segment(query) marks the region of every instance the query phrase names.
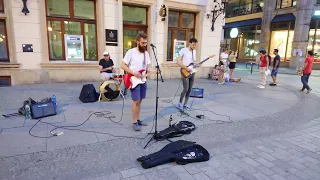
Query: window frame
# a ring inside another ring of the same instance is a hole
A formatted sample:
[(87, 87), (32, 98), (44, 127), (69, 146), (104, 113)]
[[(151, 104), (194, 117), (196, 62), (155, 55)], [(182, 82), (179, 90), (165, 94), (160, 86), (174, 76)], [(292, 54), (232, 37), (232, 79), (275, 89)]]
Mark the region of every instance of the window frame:
[[(69, 2), (69, 9), (70, 17), (53, 16), (49, 15), (48, 14), (47, 5), (48, 7), (48, 0), (45, 0), (46, 16), (46, 27), (48, 42), (48, 52), (50, 53), (49, 33), (48, 28), (48, 22), (51, 21), (59, 21), (61, 25), (61, 30), (62, 38), (61, 36), (62, 42), (62, 58), (51, 58), (49, 54), (49, 60), (52, 61), (56, 61), (67, 60), (66, 56), (65, 47), (65, 37), (64, 39), (65, 32), (65, 28), (64, 21), (80, 22), (80, 28), (81, 34), (83, 37), (83, 45), (84, 61), (98, 61), (98, 49), (97, 51), (98, 46), (97, 27), (97, 22), (96, 17), (97, 19), (96, 5), (97, 1), (95, 0), (90, 0), (94, 2), (94, 19), (76, 18), (75, 19), (74, 12), (74, 0), (68, 0)], [(84, 24), (94, 24), (95, 26), (95, 31), (96, 37), (95, 35), (96, 41), (96, 59), (86, 59), (86, 47), (87, 47), (85, 43), (86, 42), (84, 28)]]
[(4, 19), (0, 19), (0, 22), (3, 22), (4, 24), (4, 32), (6, 39), (5, 37), (6, 45), (6, 49), (8, 58), (7, 59), (3, 58), (0, 58), (0, 62), (10, 62), (10, 56), (9, 52), (8, 39), (7, 31), (6, 20)]
[(282, 4), (283, 0), (280, 0), (280, 6), (281, 7), (277, 8), (278, 4), (278, 1), (276, 1), (276, 4), (275, 9), (284, 9), (289, 8), (296, 7), (296, 5), (294, 6), (293, 4), (295, 0), (292, 0), (291, 6), (286, 7), (282, 7)]
[[(167, 62), (173, 62), (174, 40), (174, 31), (177, 30), (182, 30), (186, 32), (186, 40), (188, 44), (188, 33), (191, 32), (193, 33), (193, 37), (195, 37), (196, 21), (196, 17), (197, 13), (193, 12), (185, 11), (181, 11), (173, 9), (171, 10), (170, 8), (169, 12), (175, 12), (179, 13), (178, 18), (178, 27), (170, 27), (168, 24), (168, 34), (169, 36), (169, 31), (171, 31), (171, 51), (172, 57), (169, 59), (167, 56)], [(184, 13), (193, 14), (194, 16), (194, 24), (193, 28), (183, 28), (182, 25), (182, 14)], [(168, 37), (167, 38), (168, 40)]]
[(0, 13), (4, 13), (4, 0), (0, 0), (0, 7), (3, 7), (1, 8), (3, 9), (0, 8)]
[[(125, 30), (136, 30), (145, 31), (143, 32), (148, 33), (148, 24), (149, 20), (148, 16), (149, 10), (148, 6), (139, 5), (135, 5), (126, 3), (123, 3), (123, 6), (127, 6), (132, 7), (142, 8), (146, 9), (146, 24), (141, 24), (127, 23), (122, 21), (123, 25), (123, 29), (122, 33), (123, 38), (125, 35), (124, 34)], [(126, 53), (124, 53), (125, 49), (124, 51), (124, 46), (125, 42), (124, 37), (123, 39), (123, 57), (124, 57)], [(147, 45), (147, 49), (148, 51), (148, 47)]]

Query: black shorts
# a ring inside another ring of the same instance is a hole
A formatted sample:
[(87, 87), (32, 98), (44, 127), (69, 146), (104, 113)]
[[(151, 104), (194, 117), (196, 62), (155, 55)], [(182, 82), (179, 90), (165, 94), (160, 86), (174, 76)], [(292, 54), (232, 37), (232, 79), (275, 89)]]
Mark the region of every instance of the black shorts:
[(230, 62), (229, 67), (229, 69), (235, 69), (235, 66), (236, 62)]

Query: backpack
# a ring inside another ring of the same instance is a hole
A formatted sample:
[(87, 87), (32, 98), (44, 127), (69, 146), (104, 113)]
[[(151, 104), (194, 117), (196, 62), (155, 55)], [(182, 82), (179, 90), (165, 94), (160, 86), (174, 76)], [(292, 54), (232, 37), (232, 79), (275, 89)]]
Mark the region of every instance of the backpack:
[(87, 85), (83, 85), (79, 98), (83, 103), (97, 102), (96, 101), (98, 100), (99, 96), (97, 92), (96, 91), (95, 86), (94, 88), (93, 84), (85, 84)]

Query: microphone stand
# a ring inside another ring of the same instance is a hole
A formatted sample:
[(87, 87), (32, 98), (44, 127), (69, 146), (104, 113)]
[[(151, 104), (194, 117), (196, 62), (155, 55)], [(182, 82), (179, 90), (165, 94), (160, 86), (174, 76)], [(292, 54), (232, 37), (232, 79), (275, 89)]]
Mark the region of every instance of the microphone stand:
[(158, 135), (157, 127), (158, 113), (158, 102), (159, 98), (158, 94), (159, 82), (159, 75), (160, 73), (161, 81), (164, 82), (163, 79), (160, 67), (158, 62), (157, 57), (155, 53), (155, 49), (154, 51), (155, 46), (153, 45), (151, 45), (156, 62), (157, 73), (157, 77), (156, 82), (157, 80), (156, 91), (156, 104), (155, 121), (155, 132), (150, 134), (153, 134), (149, 141), (147, 143), (144, 148), (144, 150), (153, 139), (157, 141), (160, 139)]

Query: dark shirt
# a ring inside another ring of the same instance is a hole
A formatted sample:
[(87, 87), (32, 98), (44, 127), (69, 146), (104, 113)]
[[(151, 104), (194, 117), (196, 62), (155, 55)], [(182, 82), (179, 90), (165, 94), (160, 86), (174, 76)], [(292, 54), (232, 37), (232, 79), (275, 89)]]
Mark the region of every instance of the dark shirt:
[[(108, 61), (104, 59), (102, 59), (99, 61), (99, 65), (103, 67), (103, 69), (114, 66), (112, 59), (109, 59)], [(102, 71), (108, 73), (112, 73), (112, 70), (108, 70), (106, 71)]]
[[(280, 65), (280, 56), (278, 55), (276, 55), (273, 62), (273, 67), (278, 68)], [(275, 67), (277, 60), (278, 62), (277, 67)]]

